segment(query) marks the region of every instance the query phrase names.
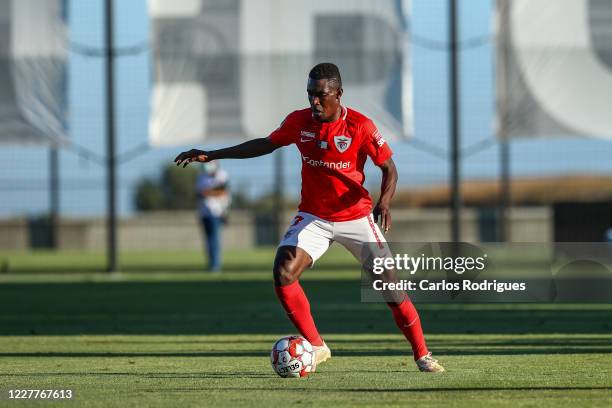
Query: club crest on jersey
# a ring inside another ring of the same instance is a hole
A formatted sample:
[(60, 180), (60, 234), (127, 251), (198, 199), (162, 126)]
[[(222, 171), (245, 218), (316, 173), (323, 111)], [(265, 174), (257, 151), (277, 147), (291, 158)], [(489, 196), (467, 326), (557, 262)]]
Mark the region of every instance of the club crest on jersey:
[(352, 141), (352, 139), (346, 136), (342, 135), (338, 136), (334, 136), (334, 143), (338, 151), (341, 153), (345, 152), (350, 146)]

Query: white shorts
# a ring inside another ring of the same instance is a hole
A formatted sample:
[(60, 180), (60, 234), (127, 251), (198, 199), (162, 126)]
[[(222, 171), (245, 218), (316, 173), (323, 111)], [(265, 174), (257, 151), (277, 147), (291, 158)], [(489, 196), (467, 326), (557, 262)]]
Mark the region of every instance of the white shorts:
[(376, 257), (390, 257), (390, 251), (386, 241), (378, 226), (374, 221), (372, 214), (355, 220), (340, 222), (327, 221), (305, 212), (298, 212), (290, 225), (279, 246), (293, 246), (301, 248), (311, 256), (313, 264), (322, 256), (334, 241), (339, 243), (352, 253), (362, 265), (366, 265), (368, 259)]

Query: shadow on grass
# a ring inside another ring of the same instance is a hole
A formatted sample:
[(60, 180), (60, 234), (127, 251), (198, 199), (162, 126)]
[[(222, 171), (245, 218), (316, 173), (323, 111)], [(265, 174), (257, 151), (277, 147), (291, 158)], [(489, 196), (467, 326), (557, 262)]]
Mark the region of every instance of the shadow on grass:
[[(102, 263), (93, 265), (63, 265), (27, 266), (7, 267), (0, 273), (31, 274), (41, 275), (54, 274), (62, 274), (101, 273), (106, 272), (106, 266)], [(148, 264), (140, 262), (137, 264), (120, 265), (121, 272), (130, 273), (138, 272), (139, 273), (157, 272), (198, 273), (207, 274), (206, 263), (187, 263), (183, 264), (171, 263), (154, 263)], [(249, 262), (248, 265), (242, 264), (225, 264), (223, 267), (223, 272), (244, 272), (255, 271), (253, 272), (270, 271), (272, 274), (272, 264), (273, 258), (271, 257), (269, 261), (263, 262)], [(360, 268), (356, 262), (339, 262), (335, 263), (325, 262), (324, 269), (333, 271), (344, 270), (354, 270), (357, 278), (359, 276)]]
[[(495, 391), (596, 391), (600, 390), (605, 391), (612, 390), (612, 387), (503, 387), (461, 388), (407, 388), (403, 389), (393, 388), (330, 388), (293, 387), (289, 388), (269, 388), (269, 390), (294, 392), (299, 391), (311, 392), (314, 391), (340, 392), (369, 392), (400, 393), (423, 392), (439, 393), (442, 392), (472, 392)], [(200, 387), (196, 388), (164, 388), (164, 392), (205, 391), (237, 391), (241, 390), (250, 391), (260, 391), (268, 389), (264, 387)], [(159, 390), (154, 391), (159, 392)]]
[(573, 390), (578, 391), (583, 390), (587, 391), (602, 390), (612, 390), (612, 386), (586, 386), (582, 387), (578, 386), (540, 386), (522, 387), (480, 387), (444, 388), (409, 388), (404, 390), (396, 389), (388, 389), (366, 388), (362, 389), (358, 388), (352, 388), (342, 389), (339, 391), (350, 392), (429, 392), (472, 392), (495, 391), (568, 391)]
[[(267, 373), (259, 372), (192, 372), (186, 373), (180, 372), (90, 372), (68, 372), (24, 373), (0, 374), (0, 378), (5, 377), (15, 378), (20, 377), (41, 377), (45, 378), (52, 377), (88, 377), (92, 378), (99, 377), (134, 377), (146, 379), (255, 379), (277, 380), (278, 376), (271, 372)], [(612, 386), (543, 386), (511, 386), (489, 387), (465, 387), (397, 388), (344, 388), (335, 386), (331, 388), (296, 387), (292, 386), (286, 388), (275, 386), (269, 389), (276, 391), (287, 391), (291, 392), (302, 391), (308, 392), (317, 391), (335, 392), (400, 393), (421, 392), (425, 393), (454, 392), (517, 391), (607, 391), (612, 390)], [(256, 391), (267, 390), (267, 386), (257, 387), (227, 387), (218, 385), (213, 387), (204, 387), (200, 386), (192, 388), (183, 387), (179, 388), (164, 388), (163, 392), (215, 391), (222, 392), (235, 390)], [(405, 375), (409, 372), (405, 370), (384, 370), (385, 375), (393, 373)], [(380, 374), (381, 370), (355, 370), (355, 373), (373, 373)], [(335, 371), (324, 370), (328, 374)], [(161, 392), (157, 388), (154, 392)], [(424, 375), (419, 373), (415, 375)]]
[[(88, 273), (106, 273), (106, 266), (104, 262), (94, 263), (79, 263), (51, 265), (12, 265), (8, 260), (0, 266), (0, 273), (48, 275), (59, 274), (64, 275)], [(120, 266), (120, 271), (127, 273), (152, 273), (161, 272), (170, 273), (174, 272), (207, 274), (206, 262), (197, 262), (185, 261), (180, 263), (166, 260), (161, 262), (157, 261), (141, 261), (135, 262), (127, 261)], [(223, 266), (223, 272), (227, 272), (272, 271), (273, 260), (274, 256), (272, 252), (266, 261), (256, 260), (251, 260), (247, 263), (226, 262)], [(317, 265), (317, 269), (323, 269), (333, 271), (355, 270), (355, 277), (359, 277), (360, 267), (358, 263), (352, 259), (345, 261), (328, 261), (324, 259)], [(536, 270), (549, 269), (549, 263), (535, 262), (515, 262), (507, 264), (507, 268), (532, 268)], [(0, 263), (4, 260), (0, 259)]]
[(206, 378), (232, 378), (236, 379), (241, 378), (279, 378), (275, 373), (241, 372), (224, 373), (206, 372), (192, 372), (188, 373), (180, 372), (170, 372), (166, 373), (162, 372), (75, 372), (66, 373), (62, 372), (54, 372), (42, 373), (38, 372), (36, 373), (14, 373), (8, 374), (0, 373), (0, 377), (8, 377), (12, 378), (17, 377), (66, 377), (70, 376), (81, 377), (102, 377), (104, 376), (119, 377), (123, 376), (128, 377), (133, 377), (169, 379), (178, 378), (191, 378), (195, 379)]
[[(275, 297), (271, 282), (263, 281), (183, 281), (44, 283), (0, 283), (0, 335), (48, 334), (59, 335), (82, 334), (245, 334), (295, 332)], [(511, 334), (540, 333), (612, 333), (612, 323), (610, 316), (612, 308), (599, 305), (564, 305), (560, 308), (523, 305), (511, 308), (506, 305), (493, 304), (461, 306), (456, 304), (442, 305), (419, 304), (418, 306), (426, 333), (507, 333)], [(397, 329), (385, 304), (361, 304), (359, 281), (335, 280), (307, 280), (302, 283), (309, 296), (315, 319), (322, 333), (347, 333), (396, 334)]]
[[(332, 392), (379, 393), (409, 393), (418, 392), (427, 393), (456, 392), (461, 393), (465, 392), (510, 391), (518, 391), (522, 392), (537, 391), (605, 391), (612, 390), (611, 386), (586, 386), (582, 387), (578, 386), (542, 386), (522, 387), (485, 387), (429, 388), (412, 388), (408, 387), (403, 389), (393, 388), (344, 388), (340, 387), (326, 388), (302, 387), (273, 388), (259, 387), (209, 387), (177, 388), (164, 388), (163, 392), (191, 392), (214, 391), (220, 392), (233, 391), (255, 391), (270, 390), (282, 392), (283, 391), (293, 393), (301, 391), (306, 392), (315, 392), (319, 391)], [(158, 388), (150, 392), (161, 392)]]
[[(259, 349), (250, 351), (205, 351), (183, 352), (0, 352), (0, 358), (5, 357), (70, 358), (148, 358), (153, 357), (176, 358), (230, 357), (234, 358), (243, 357), (261, 357), (266, 354), (264, 350)], [(485, 347), (467, 348), (465, 343), (461, 349), (448, 349), (443, 346), (432, 347), (438, 356), (501, 355), (499, 356), (522, 355), (579, 354), (603, 353), (612, 353), (612, 346), (605, 348), (542, 347), (540, 348), (514, 349), (510, 346), (503, 348), (489, 348)], [(361, 350), (340, 350), (334, 349), (334, 355), (342, 357), (379, 357), (400, 356), (405, 357), (410, 354), (407, 346), (398, 348), (381, 348), (372, 343), (372, 348)], [(397, 345), (405, 345), (402, 341)]]

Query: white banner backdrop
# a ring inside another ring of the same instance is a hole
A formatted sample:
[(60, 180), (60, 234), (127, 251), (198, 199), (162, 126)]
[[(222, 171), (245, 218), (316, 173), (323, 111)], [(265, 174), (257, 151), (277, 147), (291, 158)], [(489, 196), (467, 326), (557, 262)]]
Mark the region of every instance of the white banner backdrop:
[(610, 139), (612, 135), (612, 0), (498, 0), (498, 21), (499, 25), (497, 69), (498, 107), (498, 137), (536, 137), (577, 136)]
[(341, 70), (344, 92), (343, 103), (371, 117), (387, 139), (405, 138), (412, 134), (412, 89), (406, 31), (406, 21), (410, 8), (410, 1), (382, 0), (374, 2), (367, 0), (259, 0), (255, 1), (245, 0), (149, 0), (153, 48), (154, 82), (151, 100), (150, 143), (155, 146), (185, 145), (214, 140), (243, 139), (267, 136), (292, 111), (307, 107), (306, 83), (309, 70), (318, 62), (335, 62)]
[(64, 2), (60, 0), (0, 0), (0, 143), (20, 144), (27, 143), (58, 143), (67, 139), (66, 84), (67, 40), (67, 27), (64, 17)]

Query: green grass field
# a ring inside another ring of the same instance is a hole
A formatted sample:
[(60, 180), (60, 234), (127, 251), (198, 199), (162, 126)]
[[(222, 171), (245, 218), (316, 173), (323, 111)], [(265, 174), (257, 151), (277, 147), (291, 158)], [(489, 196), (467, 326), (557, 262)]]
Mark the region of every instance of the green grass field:
[(274, 249), (228, 253), (225, 272), (217, 277), (200, 272), (203, 257), (196, 253), (122, 254), (122, 274), (110, 276), (102, 271), (104, 255), (80, 253), (0, 253), (0, 406), (45, 406), (42, 401), (8, 400), (8, 389), (72, 389), (75, 400), (63, 402), (67, 406), (320, 406), (597, 406), (612, 407), (612, 305), (608, 304), (422, 304), (418, 305), (430, 347), (449, 372), (436, 375), (417, 372), (406, 342), (398, 332), (385, 305), (360, 303), (359, 269), (343, 251), (332, 251), (303, 276), (303, 285), (310, 298), (316, 321), (335, 356), (314, 374), (305, 379), (281, 379), (270, 370), (268, 351), (277, 337), (295, 332), (274, 296), (269, 274)]

